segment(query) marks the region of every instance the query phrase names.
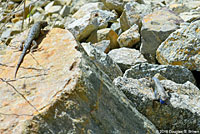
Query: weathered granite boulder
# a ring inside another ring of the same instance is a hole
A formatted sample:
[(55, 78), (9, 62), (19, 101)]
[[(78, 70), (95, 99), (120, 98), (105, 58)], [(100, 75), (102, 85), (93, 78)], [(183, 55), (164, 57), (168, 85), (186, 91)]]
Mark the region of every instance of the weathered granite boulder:
[(191, 70), (195, 70), (200, 71), (200, 42), (200, 21), (194, 21), (196, 22), (192, 23), (188, 26), (182, 27), (182, 28), (177, 30), (170, 35), (160, 46), (157, 50), (156, 55), (156, 57), (159, 63), (167, 65), (181, 65), (186, 67)]
[(73, 22), (66, 27), (66, 29), (67, 29), (72, 32), (72, 33), (76, 38), (79, 41), (81, 41), (89, 36), (91, 33), (99, 28), (106, 28), (109, 22), (115, 21), (117, 19), (117, 15), (109, 11), (103, 10), (95, 10), (90, 13), (87, 14), (83, 17)]
[(78, 19), (82, 18), (82, 17), (92, 11), (97, 10), (103, 10), (107, 9), (102, 2), (96, 2), (94, 3), (89, 3), (85, 4), (82, 6), (81, 6), (79, 10), (74, 14), (73, 15), (72, 17)]
[(120, 49), (115, 49), (111, 50), (108, 54), (113, 60), (114, 62), (118, 64), (122, 71), (124, 72), (132, 66), (139, 63), (147, 62), (147, 61), (144, 57), (139, 51), (135, 49), (125, 48), (118, 48)]
[(148, 77), (152, 77), (156, 74), (159, 73), (166, 78), (173, 81), (177, 83), (181, 83), (182, 84), (188, 81), (189, 81), (195, 84), (196, 82), (194, 77), (191, 71), (186, 68), (182, 66), (164, 65), (160, 65), (144, 63), (140, 63), (133, 66), (125, 72), (124, 76), (128, 78), (138, 79)]
[[(43, 134), (56, 133), (54, 134), (81, 133), (91, 133), (100, 134), (104, 133), (115, 134), (127, 133), (132, 132), (136, 134), (142, 134), (153, 133), (158, 134), (158, 131), (152, 123), (135, 109), (132, 104), (122, 92), (112, 85), (112, 80), (117, 76), (122, 74), (118, 66), (107, 55), (96, 50), (89, 43), (81, 46), (77, 43), (73, 36), (69, 31), (61, 29), (52, 29), (41, 42), (39, 45), (39, 50), (32, 55), (27, 54), (19, 70), (17, 79), (13, 79), (16, 65), (21, 52), (12, 52), (15, 50), (8, 50), (0, 56), (0, 72), (1, 76), (0, 83), (0, 108), (0, 133), (12, 133), (19, 134), (23, 133), (32, 134), (32, 133)], [(25, 101), (23, 97), (16, 93), (15, 90), (19, 91), (29, 102)], [(7, 82), (2, 82), (3, 79)]]
[(167, 9), (163, 9), (155, 11), (151, 14), (147, 15), (143, 18), (142, 23), (141, 35), (142, 39), (141, 38), (142, 43), (140, 49), (141, 53), (144, 54), (145, 58), (151, 63), (155, 63), (156, 51), (160, 44), (173, 32), (177, 29), (178, 29), (180, 24), (182, 21), (182, 19), (178, 16), (173, 13)]
[(143, 78), (139, 79), (136, 79), (119, 77), (114, 80), (114, 83), (119, 89), (123, 91), (128, 98), (134, 103), (135, 107), (151, 121), (155, 124), (156, 127), (163, 133), (172, 133), (172, 131), (176, 132), (183, 131), (178, 133), (191, 133), (188, 131), (195, 131), (192, 133), (199, 133), (200, 131), (200, 91), (195, 85), (188, 81), (183, 84), (178, 84), (169, 80), (162, 80), (160, 81), (166, 92), (170, 97), (168, 100), (167, 104), (159, 104), (161, 103), (153, 100), (153, 90), (151, 86), (151, 80)]
[(124, 32), (118, 37), (117, 42), (119, 43), (120, 47), (127, 47), (131, 48), (132, 47), (140, 41), (140, 35), (138, 25), (134, 24), (133, 26)]
[(130, 1), (132, 2), (129, 2), (124, 6), (124, 10), (121, 16), (120, 17), (120, 21), (121, 29), (124, 31), (128, 30), (132, 25), (136, 24), (140, 27), (139, 28), (141, 27), (141, 22), (143, 17), (148, 14), (152, 12), (151, 6), (150, 5), (140, 4), (136, 2)]

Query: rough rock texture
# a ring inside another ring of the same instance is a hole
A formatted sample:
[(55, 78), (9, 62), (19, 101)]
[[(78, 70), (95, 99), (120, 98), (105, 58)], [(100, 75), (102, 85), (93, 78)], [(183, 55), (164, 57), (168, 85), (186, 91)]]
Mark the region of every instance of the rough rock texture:
[[(112, 81), (120, 72), (119, 68), (106, 54), (100, 53), (89, 44), (82, 45), (85, 48), (79, 47), (71, 33), (69, 31), (60, 29), (52, 29), (41, 42), (38, 51), (34, 53), (34, 58), (29, 54), (26, 56), (18, 75), (20, 77), (16, 80), (12, 80), (20, 52), (14, 54), (12, 50), (7, 50), (1, 58), (0, 70), (1, 78), (5, 79), (27, 98), (32, 105), (39, 111), (37, 111), (32, 107), (18, 94), (14, 91), (12, 87), (8, 85), (4, 82), (0, 81), (0, 94), (2, 95), (0, 98), (0, 133), (16, 133), (14, 134), (29, 133), (46, 134), (53, 133), (57, 134), (78, 133), (93, 133), (97, 134), (108, 133), (112, 134), (121, 133), (127, 133), (132, 132), (136, 134), (142, 134), (153, 133), (158, 134), (158, 132), (152, 123), (145, 117), (138, 112), (132, 105), (133, 105), (120, 90), (118, 90), (112, 85)], [(83, 53), (82, 55), (74, 48), (79, 48)]]
[(117, 33), (113, 31), (113, 30), (109, 28), (104, 28), (106, 29), (101, 29), (97, 31), (97, 41), (99, 42), (103, 40), (110, 40), (110, 48), (112, 49), (119, 48), (119, 45), (117, 41), (118, 37)]
[(91, 45), (95, 46), (94, 47), (105, 53), (108, 53), (110, 50), (110, 40), (103, 40), (99, 42)]
[(70, 6), (70, 13), (73, 14), (81, 8), (79, 7), (81, 7), (85, 4), (90, 3), (101, 2), (98, 0), (65, 0), (68, 6)]
[(102, 2), (97, 2), (95, 3), (89, 3), (85, 4), (81, 7), (80, 8), (75, 14), (74, 13), (72, 17), (78, 19), (82, 18), (82, 17), (92, 11), (100, 9), (98, 10), (105, 10), (106, 8)]
[(189, 12), (184, 12), (179, 15), (185, 22), (191, 22), (195, 20), (200, 18), (200, 11), (193, 11)]
[(88, 37), (91, 33), (99, 28), (103, 28), (107, 27), (109, 21), (110, 22), (115, 21), (117, 19), (117, 15), (109, 11), (101, 10), (95, 10), (88, 14), (87, 14), (83, 17), (73, 22), (67, 26), (67, 29), (71, 31), (74, 36), (75, 36), (78, 41), (80, 41)]
[(128, 98), (133, 102), (136, 108), (150, 120), (152, 121), (159, 130), (166, 130), (167, 132), (164, 133), (170, 133), (169, 131), (181, 131), (186, 130), (185, 134), (186, 133), (189, 133), (189, 130), (192, 130), (199, 134), (200, 131), (200, 95), (200, 91), (195, 85), (190, 82), (189, 81), (183, 84), (178, 84), (173, 82), (169, 80), (162, 80), (160, 81), (170, 97), (166, 104), (161, 104), (157, 101), (153, 101), (153, 90), (151, 86), (151, 81), (147, 79), (144, 78), (140, 79), (136, 79), (119, 77), (114, 80), (114, 84), (123, 91)]
[(124, 4), (124, 0), (102, 0), (102, 1), (107, 8), (111, 10), (115, 10), (120, 13), (123, 11)]
[(60, 5), (55, 5), (55, 2), (53, 1), (49, 3), (47, 4), (49, 5), (45, 6), (45, 10), (46, 14), (58, 13), (61, 9), (63, 7)]
[(141, 26), (141, 22), (143, 17), (148, 14), (152, 12), (151, 10), (152, 10), (150, 6), (151, 5), (138, 4), (140, 3), (134, 2), (133, 1), (128, 3), (124, 6), (124, 10), (121, 16), (120, 17), (120, 21), (121, 29), (124, 31), (128, 30), (133, 24), (137, 24), (140, 28)]
[(159, 73), (166, 78), (173, 81), (177, 83), (181, 83), (181, 84), (186, 82), (189, 81), (195, 84), (195, 79), (191, 71), (186, 68), (182, 66), (163, 65), (150, 64), (146, 63), (140, 63), (142, 64), (137, 64), (133, 66), (125, 72), (124, 76), (128, 78), (132, 78), (136, 79), (148, 77), (152, 77), (156, 74)]
[(172, 3), (174, 4), (169, 4), (169, 7), (167, 7), (175, 13), (178, 14), (185, 12), (188, 12), (190, 9), (185, 5), (188, 3), (181, 3), (183, 4), (179, 3)]
[(155, 63), (156, 51), (160, 44), (173, 32), (177, 29), (178, 29), (180, 24), (182, 21), (182, 19), (167, 9), (163, 9), (155, 11), (151, 14), (145, 16), (142, 21), (142, 27), (141, 31), (142, 43), (140, 49), (141, 53), (144, 54), (145, 58), (151, 63)]
[(138, 29), (138, 27), (135, 23), (131, 28), (122, 33), (117, 40), (121, 48), (122, 47), (130, 47), (130, 48), (134, 46), (134, 45), (140, 41), (139, 27)]
[(111, 26), (110, 28), (114, 31), (119, 35), (121, 34), (121, 28), (120, 23), (118, 18), (116, 23), (115, 21)]
[(192, 23), (188, 26), (182, 27), (182, 28), (177, 30), (170, 35), (160, 46), (157, 50), (156, 55), (156, 57), (159, 63), (167, 65), (169, 64), (174, 65), (181, 65), (186, 67), (191, 70), (195, 70), (200, 71), (200, 26), (200, 21), (194, 21), (196, 22)]
[(115, 49), (111, 50), (108, 54), (113, 60), (114, 62), (118, 64), (122, 71), (125, 72), (125, 70), (129, 69), (130, 67), (138, 63), (140, 63), (147, 62), (147, 61), (139, 51), (135, 49), (125, 48), (118, 48), (120, 49)]

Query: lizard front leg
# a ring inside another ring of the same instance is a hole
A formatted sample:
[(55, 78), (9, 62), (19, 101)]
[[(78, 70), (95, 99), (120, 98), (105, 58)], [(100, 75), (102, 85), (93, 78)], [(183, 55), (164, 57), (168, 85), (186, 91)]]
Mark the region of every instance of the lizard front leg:
[(38, 45), (36, 41), (34, 40), (33, 39), (32, 44), (33, 45), (30, 50), (31, 52), (31, 53), (36, 51), (38, 47)]

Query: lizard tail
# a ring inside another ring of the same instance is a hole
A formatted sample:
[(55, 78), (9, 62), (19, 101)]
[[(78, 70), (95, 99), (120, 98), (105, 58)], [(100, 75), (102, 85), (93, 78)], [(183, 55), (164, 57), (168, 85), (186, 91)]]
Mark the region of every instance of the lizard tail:
[(22, 63), (24, 59), (26, 52), (27, 51), (23, 51), (20, 57), (16, 68), (15, 74), (15, 78), (16, 80), (17, 73), (20, 67), (20, 66)]

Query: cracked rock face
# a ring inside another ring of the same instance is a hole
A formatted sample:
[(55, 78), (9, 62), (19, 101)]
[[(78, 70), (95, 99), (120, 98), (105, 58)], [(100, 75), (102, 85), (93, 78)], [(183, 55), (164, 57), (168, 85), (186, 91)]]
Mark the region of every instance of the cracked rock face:
[(167, 65), (179, 65), (184, 66), (191, 70), (193, 70), (200, 71), (200, 26), (200, 21), (196, 21), (187, 26), (185, 26), (180, 29), (177, 30), (171, 34), (170, 35), (160, 46), (157, 50), (156, 52), (156, 56), (159, 63)]
[(200, 131), (200, 96), (199, 98), (200, 92), (199, 90), (193, 83), (189, 82), (189, 81), (183, 84), (178, 84), (172, 81), (168, 80), (162, 80), (160, 81), (166, 92), (170, 97), (167, 103), (168, 104), (161, 104), (157, 101), (153, 101), (153, 91), (154, 89), (149, 85), (151, 85), (151, 81), (150, 80), (145, 78), (137, 79), (127, 78), (123, 77), (119, 77), (114, 80), (114, 84), (122, 91), (123, 91), (128, 98), (133, 102), (138, 111), (139, 111), (144, 115), (151, 121), (153, 122), (158, 129), (167, 130), (189, 130)]
[(127, 133), (132, 132), (136, 134), (158, 133), (158, 131), (150, 121), (136, 110), (126, 96), (112, 84), (112, 80), (117, 77), (123, 75), (118, 65), (113, 62), (111, 58), (104, 53), (99, 51), (89, 44), (77, 44), (72, 34), (66, 30), (55, 28), (46, 34), (39, 46), (39, 50), (33, 54), (33, 58), (30, 54), (27, 54), (18, 73), (18, 79), (13, 80), (16, 63), (20, 53), (12, 50), (7, 50), (6, 52), (0, 59), (3, 64), (0, 70), (1, 78), (5, 79), (27, 98), (27, 99), (34, 107), (30, 106), (22, 97), (13, 90), (13, 88), (4, 82), (0, 81), (0, 94), (2, 95), (0, 98), (0, 112), (6, 114), (0, 114), (0, 133), (13, 133), (17, 134), (26, 133), (28, 134), (33, 133), (43, 134), (56, 133), (64, 134), (69, 133), (93, 133), (97, 134), (108, 133)]
[(152, 77), (156, 74), (158, 73), (165, 77), (166, 78), (173, 81), (177, 83), (181, 83), (182, 84), (188, 81), (189, 81), (195, 84), (196, 82), (196, 81), (191, 71), (184, 67), (180, 66), (164, 65), (160, 65), (145, 63), (140, 63), (133, 66), (124, 73), (124, 76), (128, 78), (132, 78), (137, 79), (148, 77)]

